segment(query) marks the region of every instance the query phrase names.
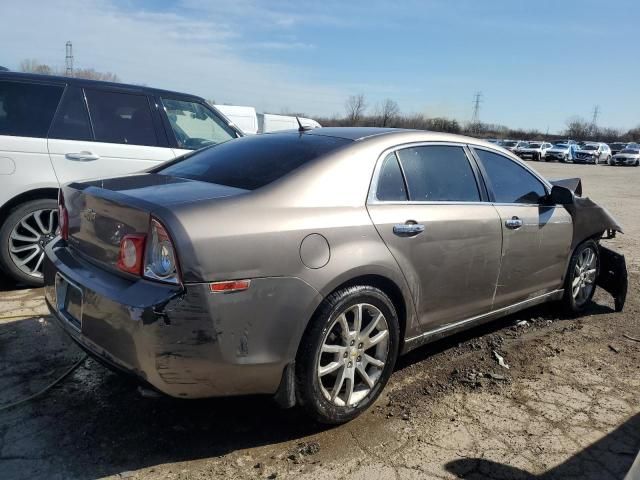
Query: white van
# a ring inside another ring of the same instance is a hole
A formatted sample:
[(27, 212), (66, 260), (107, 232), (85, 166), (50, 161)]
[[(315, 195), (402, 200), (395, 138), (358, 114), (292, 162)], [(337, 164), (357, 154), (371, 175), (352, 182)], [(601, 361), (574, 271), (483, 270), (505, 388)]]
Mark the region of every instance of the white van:
[(71, 78), (8, 72), (0, 72), (0, 270), (24, 284), (35, 286), (42, 284), (42, 264), (45, 246), (55, 235), (58, 222), (57, 198), (59, 185), (70, 181), (129, 173), (143, 170), (193, 150), (241, 136), (241, 132), (199, 97), (151, 88)]
[(214, 105), (212, 106), (225, 116), (237, 127), (245, 134), (252, 135), (259, 133), (257, 115), (255, 108), (248, 106), (224, 105)]
[(315, 120), (303, 117), (299, 117), (273, 114), (258, 114), (258, 119), (259, 131), (262, 133), (274, 132), (284, 130), (299, 129), (298, 118), (304, 127), (314, 128), (318, 128), (322, 126)]

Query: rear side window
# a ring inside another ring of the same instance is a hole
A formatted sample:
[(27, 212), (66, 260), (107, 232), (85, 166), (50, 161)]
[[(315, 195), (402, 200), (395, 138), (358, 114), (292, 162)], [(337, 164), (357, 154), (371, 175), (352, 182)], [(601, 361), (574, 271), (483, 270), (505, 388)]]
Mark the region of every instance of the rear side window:
[(485, 171), (494, 194), (496, 203), (513, 203), (538, 204), (541, 198), (546, 195), (546, 190), (543, 184), (532, 174), (512, 160), (502, 155), (484, 150), (476, 149), (476, 152)]
[(147, 97), (143, 95), (87, 89), (85, 91), (96, 142), (102, 142), (150, 146), (157, 146), (158, 142)]
[(83, 95), (80, 88), (70, 86), (65, 93), (49, 133), (50, 138), (87, 141), (92, 139), (88, 115)]
[(351, 140), (340, 138), (306, 134), (301, 135), (297, 134), (267, 134), (241, 138), (189, 154), (168, 166), (159, 168), (156, 173), (197, 180), (249, 190), (260, 188), (284, 176), (303, 165), (317, 158), (352, 142)]
[(64, 86), (38, 84), (4, 81), (0, 81), (0, 135), (35, 137), (46, 137), (60, 99), (64, 90)]
[(481, 200), (474, 174), (468, 159), (462, 147), (450, 146), (419, 146), (400, 150), (397, 152), (405, 175), (411, 201), (450, 201), (475, 202)]
[(407, 195), (403, 176), (395, 153), (390, 153), (384, 160), (379, 174), (376, 195), (376, 199), (382, 201), (407, 201)]

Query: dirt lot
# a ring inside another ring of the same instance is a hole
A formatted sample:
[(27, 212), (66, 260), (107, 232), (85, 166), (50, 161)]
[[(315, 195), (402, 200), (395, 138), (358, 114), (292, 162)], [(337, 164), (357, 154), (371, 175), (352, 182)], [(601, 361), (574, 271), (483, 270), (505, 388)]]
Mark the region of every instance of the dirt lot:
[[(190, 479), (211, 478), (327, 479), (524, 478), (623, 478), (640, 446), (640, 344), (623, 336), (640, 337), (640, 191), (640, 168), (546, 164), (534, 165), (548, 177), (582, 176), (585, 194), (611, 209), (626, 229), (626, 234), (606, 243), (626, 254), (630, 275), (630, 292), (624, 313), (614, 313), (610, 297), (599, 293), (587, 314), (576, 319), (558, 315), (552, 306), (533, 309), (423, 348), (402, 359), (384, 394), (371, 411), (350, 424), (329, 429), (311, 423), (297, 411), (281, 411), (265, 398), (183, 401), (139, 396), (134, 384), (89, 360), (45, 396), (27, 404), (0, 412), (0, 479), (88, 479), (97, 477)], [(20, 290), (5, 280), (0, 299), (0, 406), (9, 403), (44, 387), (82, 356), (46, 316), (38, 290)], [(511, 368), (499, 367), (491, 351), (498, 351)], [(524, 319), (527, 325), (514, 325)]]

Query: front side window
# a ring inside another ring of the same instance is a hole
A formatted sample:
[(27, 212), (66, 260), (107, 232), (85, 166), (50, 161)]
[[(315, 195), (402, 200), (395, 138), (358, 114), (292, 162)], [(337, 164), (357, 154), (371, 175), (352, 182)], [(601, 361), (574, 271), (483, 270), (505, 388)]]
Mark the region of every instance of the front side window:
[(379, 173), (378, 182), (376, 193), (376, 199), (380, 201), (407, 201), (407, 194), (402, 172), (399, 165), (398, 160), (395, 153), (390, 153), (384, 160)]
[(538, 204), (541, 198), (547, 194), (546, 190), (542, 182), (524, 168), (512, 160), (502, 155), (484, 150), (476, 149), (476, 152), (481, 163), (484, 168), (495, 197), (495, 202), (500, 203), (509, 203)]
[(60, 99), (64, 90), (64, 86), (25, 83), (8, 81), (0, 81), (0, 135), (35, 137), (46, 137)]
[(406, 180), (410, 200), (419, 202), (444, 201), (476, 202), (480, 200), (480, 195), (473, 171), (463, 148), (455, 146), (437, 146), (422, 146), (403, 149), (397, 152)]
[(148, 100), (145, 95), (87, 89), (85, 91), (96, 142), (101, 142), (149, 146), (157, 146), (158, 142), (152, 119), (151, 111)]
[(178, 144), (179, 148), (190, 149), (198, 149), (209, 145), (222, 143), (236, 137), (235, 133), (224, 121), (203, 105), (196, 102), (163, 98), (162, 102)]
[(70, 86), (65, 93), (49, 133), (49, 138), (87, 141), (92, 140), (92, 137), (87, 110), (82, 92), (80, 88)]

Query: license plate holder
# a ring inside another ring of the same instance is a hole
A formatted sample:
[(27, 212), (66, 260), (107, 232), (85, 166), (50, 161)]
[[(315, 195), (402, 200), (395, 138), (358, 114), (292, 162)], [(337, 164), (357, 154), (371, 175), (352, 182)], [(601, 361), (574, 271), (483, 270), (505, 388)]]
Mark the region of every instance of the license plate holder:
[(56, 301), (56, 308), (59, 313), (69, 324), (73, 328), (80, 332), (82, 328), (83, 298), (83, 293), (81, 288), (77, 285), (69, 280), (61, 274), (57, 273), (55, 279)]

